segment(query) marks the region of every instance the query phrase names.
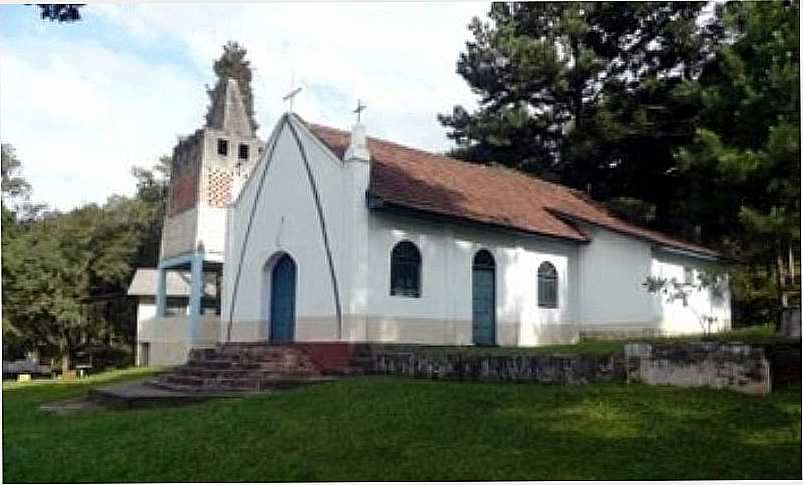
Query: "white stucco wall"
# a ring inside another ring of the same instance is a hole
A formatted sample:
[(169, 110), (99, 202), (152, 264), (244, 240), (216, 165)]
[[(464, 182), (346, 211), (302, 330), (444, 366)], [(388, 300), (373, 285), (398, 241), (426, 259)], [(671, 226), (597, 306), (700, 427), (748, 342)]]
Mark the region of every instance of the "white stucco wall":
[(198, 221), (198, 211), (197, 207), (193, 207), (165, 220), (161, 242), (160, 258), (163, 260), (175, 256), (192, 252), (195, 248), (196, 236), (196, 232)]
[[(418, 218), (372, 212), (369, 216), (368, 258), (362, 263), (369, 269), (367, 282), (351, 297), (364, 298), (368, 301), (365, 326), (367, 339), (414, 341), (429, 343), (472, 344), (472, 259), (480, 249), (486, 249), (494, 256), (496, 267), (496, 334), (498, 344), (529, 346), (548, 343), (573, 341), (576, 337), (576, 307), (577, 283), (575, 267), (577, 244), (501, 231), (491, 231), (459, 224), (426, 221)], [(390, 296), (390, 259), (392, 248), (402, 240), (412, 241), (418, 247), (422, 257), (421, 298)], [(558, 272), (559, 291), (557, 308), (539, 308), (537, 298), (537, 269), (543, 261), (550, 261)]]
[[(296, 142), (287, 126), (282, 125), (265, 147), (268, 153), (274, 136), (276, 140), (272, 158), (266, 168), (264, 159), (255, 169), (251, 178), (243, 188), (238, 201), (232, 206), (229, 224), (231, 229), (227, 246), (227, 262), (224, 266), (223, 320), (228, 320), (239, 261), (243, 261), (233, 314), (233, 336), (266, 335), (269, 306), (269, 274), (277, 254), (288, 253), (296, 263), (296, 291), (296, 340), (332, 340), (337, 336), (336, 312), (331, 278), (312, 189)], [(344, 249), (348, 243), (344, 224), (348, 195), (344, 193), (344, 172), (341, 162), (330, 155), (318, 141), (301, 135), (320, 198), (328, 230), (330, 246), (336, 267), (343, 258)], [(267, 169), (245, 253), (241, 255), (242, 243), (262, 172)], [(296, 123), (296, 129), (303, 135), (304, 128)]]
[(683, 256), (663, 251), (652, 243), (590, 225), (581, 225), (582, 229), (591, 237), (592, 243), (581, 247), (579, 253), (580, 285), (579, 302), (581, 330), (590, 335), (603, 331), (622, 332), (645, 331), (657, 334), (683, 334), (702, 333), (699, 316), (710, 315), (718, 318), (717, 329), (730, 328), (730, 295), (725, 281), (723, 298), (717, 298), (709, 292), (694, 292), (686, 307), (681, 300), (667, 302), (666, 296), (649, 293), (644, 285), (649, 275), (683, 281), (685, 266), (697, 272), (704, 270), (711, 262), (694, 256)]
[(139, 322), (155, 317), (156, 313), (156, 305), (153, 298), (140, 298), (138, 305), (137, 312), (137, 322)]
[(216, 260), (215, 255), (222, 261), (225, 248), (226, 208), (211, 207), (205, 203), (200, 205), (199, 210), (199, 230), (197, 243), (202, 243), (206, 255), (205, 259), (211, 259)]
[(592, 330), (604, 327), (625, 329), (644, 326), (658, 327), (659, 307), (642, 285), (651, 272), (652, 256), (651, 246), (648, 242), (593, 226), (582, 224), (581, 228), (593, 241), (580, 248), (578, 265), (580, 274), (579, 307), (579, 319), (584, 329), (590, 326)]
[[(671, 299), (663, 294), (657, 294), (653, 297), (660, 309), (660, 325), (665, 334), (679, 334), (700, 333), (725, 330), (731, 328), (731, 297), (726, 277), (718, 287), (712, 288), (703, 288), (691, 290), (685, 305), (682, 299)], [(690, 268), (693, 272), (694, 284), (698, 284), (700, 272), (707, 270), (708, 264), (698, 259), (662, 251), (655, 251), (652, 263), (652, 274), (657, 277), (684, 282), (684, 268)], [(712, 322), (706, 321), (707, 317), (715, 318)]]

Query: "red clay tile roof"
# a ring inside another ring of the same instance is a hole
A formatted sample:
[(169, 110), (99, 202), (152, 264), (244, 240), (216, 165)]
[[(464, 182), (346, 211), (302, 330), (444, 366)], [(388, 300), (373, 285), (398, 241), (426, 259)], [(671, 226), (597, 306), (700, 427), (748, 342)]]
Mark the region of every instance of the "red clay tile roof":
[[(572, 221), (577, 220), (648, 240), (654, 243), (705, 255), (719, 257), (718, 253), (707, 248), (629, 223), (617, 217), (603, 204), (592, 200), (582, 192), (505, 167), (474, 164), (369, 137), (368, 144), (372, 159), (368, 192), (393, 205), (502, 226), (522, 231), (584, 242), (590, 240)], [(342, 158), (349, 144), (349, 132), (306, 122), (310, 130), (338, 157)]]

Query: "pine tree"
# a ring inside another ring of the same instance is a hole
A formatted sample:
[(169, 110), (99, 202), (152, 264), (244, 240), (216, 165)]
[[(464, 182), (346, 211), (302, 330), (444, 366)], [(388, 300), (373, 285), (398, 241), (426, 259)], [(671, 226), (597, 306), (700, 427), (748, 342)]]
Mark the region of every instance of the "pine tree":
[(665, 183), (666, 174), (675, 164), (673, 148), (691, 139), (694, 130), (688, 124), (696, 113), (695, 99), (675, 95), (683, 80), (696, 77), (715, 46), (718, 33), (716, 24), (697, 25), (703, 3), (538, 2), (534, 3), (497, 3), (492, 6), (487, 23), (475, 18), (469, 28), (474, 36), (458, 60), (457, 70), (480, 97), (478, 109), (472, 113), (457, 105), (451, 114), (438, 116), (458, 146), (453, 154), (472, 161), (493, 161), (534, 173), (587, 191), (600, 199), (622, 196), (647, 202), (657, 209), (654, 219), (671, 227), (669, 204), (672, 184)]
[(223, 47), (223, 53), (220, 58), (216, 60), (213, 66), (214, 71), (218, 78), (215, 88), (206, 90), (210, 99), (210, 104), (206, 117), (207, 125), (211, 120), (214, 100), (217, 94), (224, 86), (227, 79), (232, 78), (236, 80), (240, 89), (245, 107), (252, 130), (256, 131), (259, 126), (254, 117), (254, 101), (251, 87), (252, 73), (250, 61), (246, 60), (247, 50), (238, 43), (230, 40)]
[[(747, 2), (727, 4), (718, 13), (731, 41), (719, 51), (694, 87), (704, 106), (694, 141), (679, 151), (678, 157), (683, 174), (689, 182), (681, 199), (686, 203), (688, 219), (705, 225), (708, 240), (720, 240), (747, 265), (736, 290), (770, 294), (778, 303), (789, 272), (789, 257), (800, 262), (800, 188), (799, 5), (789, 2)], [(743, 299), (753, 298), (748, 293)]]

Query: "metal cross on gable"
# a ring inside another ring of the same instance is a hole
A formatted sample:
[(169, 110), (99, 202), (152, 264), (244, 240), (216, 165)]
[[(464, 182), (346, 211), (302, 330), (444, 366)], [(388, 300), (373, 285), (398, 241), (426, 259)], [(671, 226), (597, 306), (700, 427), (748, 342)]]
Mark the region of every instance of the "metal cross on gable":
[(291, 112), (293, 111), (293, 105), (294, 97), (303, 89), (300, 87), (291, 91), (282, 98), (284, 102), (288, 102), (289, 100), (289, 107), (288, 111)]
[(358, 99), (357, 107), (353, 112), (357, 114), (357, 121), (359, 124), (361, 116), (361, 112), (365, 110), (368, 107), (360, 102), (362, 101)]
[(288, 112), (293, 112), (293, 105), (294, 97), (303, 89), (300, 87), (293, 89), (294, 83), (295, 85), (294, 78), (294, 72), (291, 75), (291, 91), (282, 98), (283, 102), (289, 102)]

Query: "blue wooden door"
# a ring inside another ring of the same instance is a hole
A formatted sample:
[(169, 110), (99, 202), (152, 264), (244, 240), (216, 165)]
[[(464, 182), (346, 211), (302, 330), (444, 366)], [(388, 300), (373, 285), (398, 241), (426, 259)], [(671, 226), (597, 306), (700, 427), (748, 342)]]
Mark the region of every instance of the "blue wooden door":
[(475, 255), (472, 270), (472, 321), (473, 343), (480, 345), (496, 345), (495, 315), (496, 311), (495, 298), (495, 264), (492, 256), (488, 251), (482, 250)]
[(275, 265), (272, 271), (271, 282), (270, 321), (270, 341), (276, 343), (289, 342), (294, 341), (295, 314), (296, 272), (295, 262), (287, 255), (283, 255)]

